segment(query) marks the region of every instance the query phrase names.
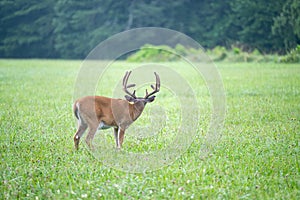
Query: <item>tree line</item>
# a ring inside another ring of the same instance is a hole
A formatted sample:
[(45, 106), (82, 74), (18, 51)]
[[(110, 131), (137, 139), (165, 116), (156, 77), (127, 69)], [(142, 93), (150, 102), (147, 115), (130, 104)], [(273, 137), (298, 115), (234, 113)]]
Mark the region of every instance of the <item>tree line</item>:
[(83, 58), (99, 43), (112, 35), (129, 29), (141, 27), (164, 27), (182, 32), (196, 40), (205, 48), (212, 48), (219, 46), (230, 48), (237, 46), (247, 51), (258, 50), (263, 53), (277, 53), (284, 54), (300, 43), (300, 0), (213, 0), (181, 0), (177, 1), (169, 0), (126, 0), (122, 1), (104, 0), (87, 0), (83, 1), (73, 0), (45, 0), (41, 1), (35, 0), (1, 0), (0, 5), (0, 57), (5, 58), (70, 58), (74, 59)]

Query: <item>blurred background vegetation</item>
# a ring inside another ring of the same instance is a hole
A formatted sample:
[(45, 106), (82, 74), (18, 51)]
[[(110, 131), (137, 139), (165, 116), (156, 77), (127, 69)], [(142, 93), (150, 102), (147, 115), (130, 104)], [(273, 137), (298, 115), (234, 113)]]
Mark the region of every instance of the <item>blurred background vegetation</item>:
[[(60, 0), (56, 1), (48, 0), (39, 1), (35, 0), (1, 0), (0, 5), (0, 58), (49, 58), (82, 59), (99, 43), (114, 34), (137, 27), (164, 27), (182, 32), (199, 42), (210, 53), (214, 53), (214, 60), (230, 59), (229, 54), (236, 55), (244, 61), (251, 58), (246, 54), (257, 55), (273, 54), (280, 55), (288, 54), (280, 60), (290, 62), (299, 61), (300, 39), (300, 0), (213, 0), (182, 0), (178, 1), (166, 0), (129, 0), (123, 1), (101, 0), (87, 0), (83, 1), (71, 0)], [(174, 48), (180, 51), (180, 46)], [(265, 57), (262, 59), (274, 59)]]

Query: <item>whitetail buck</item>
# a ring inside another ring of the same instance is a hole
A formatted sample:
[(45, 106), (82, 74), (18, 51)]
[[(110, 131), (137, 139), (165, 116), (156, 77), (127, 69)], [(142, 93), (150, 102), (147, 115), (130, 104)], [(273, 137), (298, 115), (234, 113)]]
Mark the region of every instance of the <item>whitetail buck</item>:
[(145, 97), (136, 97), (135, 93), (136, 90), (132, 93), (128, 91), (128, 88), (134, 87), (136, 84), (131, 84), (127, 85), (128, 79), (131, 73), (131, 71), (125, 73), (123, 80), (123, 90), (129, 95), (125, 95), (126, 100), (121, 99), (117, 99), (100, 96), (87, 96), (77, 100), (73, 106), (73, 110), (76, 117), (78, 121), (78, 127), (77, 131), (74, 136), (75, 149), (78, 149), (80, 139), (87, 128), (89, 128), (88, 134), (86, 138), (86, 142), (89, 147), (93, 147), (91, 143), (97, 130), (100, 129), (114, 128), (114, 134), (117, 148), (119, 149), (122, 147), (125, 131), (141, 114), (146, 104), (154, 101), (155, 97), (154, 94), (160, 91), (160, 79), (157, 73), (155, 71), (154, 73), (156, 77), (156, 82), (155, 86), (151, 85), (153, 91), (149, 94), (146, 88), (146, 93)]

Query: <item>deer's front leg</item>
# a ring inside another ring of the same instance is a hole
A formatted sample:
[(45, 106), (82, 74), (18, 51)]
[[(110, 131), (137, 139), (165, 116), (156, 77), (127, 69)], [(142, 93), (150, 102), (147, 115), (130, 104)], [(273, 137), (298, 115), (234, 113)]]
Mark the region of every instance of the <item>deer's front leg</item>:
[(118, 138), (118, 132), (119, 128), (114, 128), (114, 135), (117, 148), (119, 144), (119, 138), (118, 140), (119, 136)]
[(119, 129), (119, 148), (121, 148), (123, 143), (125, 132), (126, 131), (120, 128)]
[(125, 130), (121, 129), (123, 128), (117, 127), (119, 128), (114, 128), (114, 133), (116, 144), (117, 149), (121, 149), (124, 138)]

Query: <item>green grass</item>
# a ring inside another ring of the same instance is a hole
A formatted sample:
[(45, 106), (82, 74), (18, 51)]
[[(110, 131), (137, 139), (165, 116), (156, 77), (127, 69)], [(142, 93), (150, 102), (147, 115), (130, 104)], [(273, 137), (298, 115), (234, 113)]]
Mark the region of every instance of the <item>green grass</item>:
[[(16, 60), (0, 60), (0, 156), (1, 162), (0, 199), (100, 199), (238, 199), (300, 199), (300, 169), (299, 164), (300, 142), (300, 66), (291, 64), (257, 63), (216, 63), (222, 76), (226, 93), (227, 113), (222, 136), (206, 157), (200, 154), (201, 136), (205, 135), (211, 114), (210, 99), (204, 85), (198, 87), (196, 94), (199, 102), (201, 113), (197, 135), (190, 148), (173, 163), (158, 170), (141, 173), (125, 172), (111, 168), (100, 162), (80, 143), (80, 150), (76, 152), (73, 145), (73, 135), (76, 130), (74, 118), (71, 108), (75, 82), (81, 61)], [(169, 121), (155, 140), (151, 137), (140, 140), (128, 134), (125, 139), (123, 151), (142, 152), (162, 148), (172, 141), (178, 116), (179, 104), (170, 91), (161, 91), (154, 103), (146, 107), (145, 113), (136, 124), (147, 124), (148, 113), (157, 106), (165, 107)], [(111, 72), (114, 76), (106, 80), (107, 87), (99, 86), (98, 91), (108, 96), (115, 87), (114, 77), (122, 76), (128, 64), (117, 62)], [(177, 66), (178, 63), (168, 63), (188, 77), (192, 86), (204, 83), (196, 80), (193, 73)], [(96, 136), (108, 140), (107, 145), (113, 147), (112, 129)]]

